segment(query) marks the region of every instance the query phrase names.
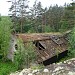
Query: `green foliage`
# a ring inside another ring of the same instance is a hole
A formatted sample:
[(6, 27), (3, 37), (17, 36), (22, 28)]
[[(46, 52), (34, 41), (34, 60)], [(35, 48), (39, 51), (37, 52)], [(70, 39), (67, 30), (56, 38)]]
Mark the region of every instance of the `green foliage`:
[(70, 46), (69, 47), (69, 51), (68, 55), (71, 57), (75, 57), (75, 27), (74, 27), (69, 37), (69, 42)]
[(0, 22), (1, 20), (1, 14), (0, 16)]
[(65, 58), (61, 58), (57, 63), (66, 61), (67, 60), (71, 59), (71, 56), (70, 58), (68, 55), (66, 56), (63, 57)]
[(60, 21), (60, 27), (59, 31), (62, 32), (67, 31), (69, 28), (69, 26), (67, 22), (65, 21)]
[(38, 69), (43, 69), (45, 66), (43, 64), (39, 64), (35, 66), (31, 66), (31, 69), (35, 70)]
[(69, 30), (73, 28), (75, 24), (75, 2), (71, 3), (65, 7), (64, 14), (61, 21), (60, 20), (61, 29), (64, 30)]
[(45, 28), (44, 32), (49, 32), (53, 31), (51, 27), (49, 26), (45, 26)]
[[(29, 13), (28, 10), (27, 10), (29, 6), (28, 6), (29, 1), (28, 0), (16, 0), (16, 3), (15, 3), (15, 1), (11, 1), (12, 2), (12, 4), (9, 10), (10, 12), (12, 12), (11, 18), (13, 23), (13, 27), (17, 32), (21, 32), (22, 33), (23, 31), (22, 30), (23, 30), (24, 22), (25, 22), (25, 20), (27, 17)], [(17, 11), (15, 11), (15, 13), (12, 11), (17, 10)], [(16, 6), (16, 8), (14, 6)], [(16, 4), (17, 4), (17, 5)], [(18, 27), (17, 27), (18, 26)], [(17, 30), (18, 30), (18, 31)]]
[(12, 24), (9, 17), (1, 17), (2, 19), (0, 22), (0, 55), (1, 55), (3, 60), (6, 60), (7, 54), (9, 49), (10, 39), (11, 33), (11, 29), (10, 28)]
[(18, 71), (17, 70), (17, 66), (16, 66), (11, 62), (9, 61), (5, 62), (1, 62), (1, 59), (0, 62), (0, 75), (8, 75), (12, 72)]
[[(75, 2), (69, 4), (64, 7), (60, 6), (57, 5), (57, 4), (53, 6), (50, 6), (49, 9), (47, 7), (43, 8), (41, 2), (39, 2), (36, 0), (35, 1), (32, 8), (31, 7), (29, 12), (28, 14), (26, 9), (27, 9), (29, 8), (25, 8), (25, 11), (27, 12), (23, 12), (23, 10), (20, 10), (21, 8), (21, 6), (20, 9), (19, 9), (22, 13), (18, 12), (20, 16), (21, 15), (23, 15), (18, 17), (17, 15), (16, 17), (12, 16), (12, 17), (14, 21), (12, 22), (15, 22), (15, 26), (14, 27), (16, 31), (16, 32), (20, 32), (22, 31), (24, 33), (30, 32), (28, 33), (37, 32), (41, 32), (39, 33), (46, 31), (44, 32), (48, 32), (53, 31), (53, 32), (64, 31), (70, 29), (74, 27), (75, 19)], [(12, 10), (12, 6), (10, 7), (11, 11), (13, 11), (14, 8), (15, 10), (14, 6)], [(22, 3), (20, 2), (24, 0), (20, 0), (19, 2), (19, 0), (18, 1), (18, 2)], [(23, 9), (24, 7), (26, 5), (23, 5)], [(25, 0), (24, 1), (24, 2), (28, 1), (28, 0), (25, 1)], [(15, 17), (16, 19), (16, 20), (14, 19)], [(27, 16), (22, 16), (25, 15)], [(28, 2), (27, 3), (28, 6)], [(20, 3), (19, 5), (20, 6)]]
[(26, 67), (28, 68), (29, 67), (31, 62), (33, 62), (35, 60), (36, 56), (34, 52), (34, 48), (32, 44), (33, 43), (27, 43), (24, 45), (21, 39), (19, 39), (17, 40), (18, 46), (18, 48), (15, 54), (16, 54), (15, 57), (15, 65), (17, 65), (18, 69), (22, 69)]
[[(29, 12), (28, 14), (26, 9), (29, 9), (27, 8), (23, 9), (25, 10), (25, 12), (22, 11), (24, 10), (20, 10), (21, 9), (25, 8), (24, 7), (25, 5), (22, 6), (23, 8), (19, 7), (18, 11), (19, 9), (20, 11), (23, 12), (23, 13), (21, 13), (19, 12), (17, 13), (22, 16), (17, 17), (19, 16), (14, 17), (12, 14), (12, 20), (15, 24), (14, 28), (16, 31), (17, 32), (21, 32), (22, 30), (22, 33), (33, 32), (43, 32), (45, 31), (48, 32), (52, 31), (48, 29), (51, 28), (53, 32), (54, 31), (57, 31), (58, 32), (60, 28), (60, 27), (59, 23), (62, 18), (64, 11), (64, 7), (59, 6), (57, 5), (48, 7), (50, 8), (48, 9), (47, 7), (43, 8), (41, 2), (39, 2), (36, 0), (35, 1), (32, 8), (31, 7)], [(20, 1), (20, 4), (17, 4), (20, 6), (20, 5), (23, 0), (18, 1), (20, 0), (16, 1), (19, 3)], [(10, 10), (13, 11), (14, 8), (15, 10), (15, 8), (11, 6)], [(49, 28), (45, 27), (47, 28), (44, 27), (48, 25)], [(29, 1), (27, 0), (26, 1), (24, 0), (24, 2)], [(27, 4), (28, 6), (28, 3)]]

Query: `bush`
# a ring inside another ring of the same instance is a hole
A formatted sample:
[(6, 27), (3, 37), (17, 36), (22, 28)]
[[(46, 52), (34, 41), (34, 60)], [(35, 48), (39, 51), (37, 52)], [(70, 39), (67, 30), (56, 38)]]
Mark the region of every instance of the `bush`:
[(30, 63), (34, 61), (36, 57), (34, 50), (34, 48), (32, 44), (33, 43), (27, 43), (24, 45), (21, 39), (19, 39), (17, 40), (18, 48), (15, 54), (15, 65), (17, 65), (18, 69), (22, 69), (26, 67), (27, 69), (29, 67)]
[(8, 75), (12, 72), (13, 72), (17, 71), (17, 66), (16, 66), (10, 61), (5, 62), (1, 62), (1, 59), (0, 61), (0, 75)]
[(69, 51), (68, 55), (71, 57), (75, 57), (75, 29), (74, 27), (70, 35), (69, 36), (69, 45), (70, 43), (69, 47)]
[(59, 31), (62, 32), (67, 31), (69, 28), (69, 26), (67, 22), (65, 21), (60, 21), (59, 25), (60, 23), (60, 27)]
[(54, 30), (49, 26), (45, 26), (44, 32), (52, 32)]
[(2, 20), (0, 22), (0, 58), (1, 58), (5, 61), (7, 59), (7, 55), (9, 48), (10, 40), (11, 32), (11, 28), (12, 24), (9, 17), (1, 17)]

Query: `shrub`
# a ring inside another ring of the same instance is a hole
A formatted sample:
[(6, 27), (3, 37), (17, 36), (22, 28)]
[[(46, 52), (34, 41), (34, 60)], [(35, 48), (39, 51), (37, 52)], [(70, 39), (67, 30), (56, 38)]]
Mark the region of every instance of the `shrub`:
[(47, 32), (52, 32), (54, 30), (49, 26), (45, 26), (45, 27), (44, 31)]
[(9, 48), (10, 41), (11, 31), (11, 26), (12, 24), (9, 17), (3, 17), (1, 18), (2, 20), (0, 22), (0, 58), (3, 58), (1, 59), (6, 60), (7, 59), (7, 55)]
[(75, 29), (74, 27), (70, 35), (69, 36), (69, 45), (70, 43), (69, 47), (69, 51), (68, 55), (71, 57), (75, 57)]
[(15, 65), (17, 65), (18, 69), (22, 69), (26, 67), (27, 68), (28, 68), (30, 63), (35, 60), (36, 56), (34, 51), (34, 47), (33, 47), (32, 43), (27, 43), (24, 45), (21, 39), (19, 39), (17, 40), (18, 48), (15, 54)]
[(0, 75), (8, 75), (12, 72), (18, 71), (17, 70), (17, 66), (14, 65), (11, 61), (3, 62), (0, 60)]

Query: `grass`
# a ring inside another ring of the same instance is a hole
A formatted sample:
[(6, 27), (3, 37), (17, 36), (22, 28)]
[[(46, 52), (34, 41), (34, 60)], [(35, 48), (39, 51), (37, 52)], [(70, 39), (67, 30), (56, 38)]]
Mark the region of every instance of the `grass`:
[(4, 62), (3, 63), (0, 59), (0, 75), (8, 75), (12, 72), (18, 71), (17, 70), (17, 66), (13, 65), (15, 64), (10, 61)]
[(72, 57), (71, 57), (67, 55), (68, 56), (66, 56), (63, 58), (59, 60), (60, 61), (56, 63), (67, 61), (66, 60), (72, 59)]
[(43, 69), (45, 66), (42, 64), (38, 64), (30, 67), (32, 68), (30, 69), (34, 70), (39, 69)]

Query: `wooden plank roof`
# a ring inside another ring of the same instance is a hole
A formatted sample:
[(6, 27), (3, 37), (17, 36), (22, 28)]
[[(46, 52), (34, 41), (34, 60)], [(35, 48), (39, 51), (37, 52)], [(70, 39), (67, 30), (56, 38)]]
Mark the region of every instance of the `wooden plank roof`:
[[(17, 37), (22, 39), (24, 43), (25, 42), (35, 41), (35, 45), (37, 50), (36, 51), (38, 55), (39, 59), (38, 58), (38, 62), (41, 62), (46, 60), (54, 56), (58, 53), (60, 54), (61, 53), (67, 50), (68, 48), (68, 41), (63, 37), (67, 35), (66, 34), (67, 34), (71, 31), (66, 31), (68, 32), (63, 33), (65, 34), (61, 33), (57, 32), (53, 33), (55, 32), (49, 33), (37, 33), (23, 34), (16, 34)], [(40, 46), (42, 46), (44, 49), (41, 48), (40, 50)], [(39, 47), (38, 48), (36, 44), (38, 44)]]
[(57, 32), (44, 33), (28, 33), (20, 34), (16, 34), (17, 37), (20, 38), (25, 42), (38, 40), (45, 40), (51, 38), (53, 39), (53, 37), (57, 38), (55, 37), (60, 37), (64, 36), (72, 31), (70, 30), (67, 31), (63, 33)]
[(37, 33), (25, 34), (16, 34), (17, 37), (20, 38), (25, 42), (38, 40), (44, 40), (48, 39), (52, 36), (56, 36), (60, 37), (64, 35), (58, 32), (56, 33)]

